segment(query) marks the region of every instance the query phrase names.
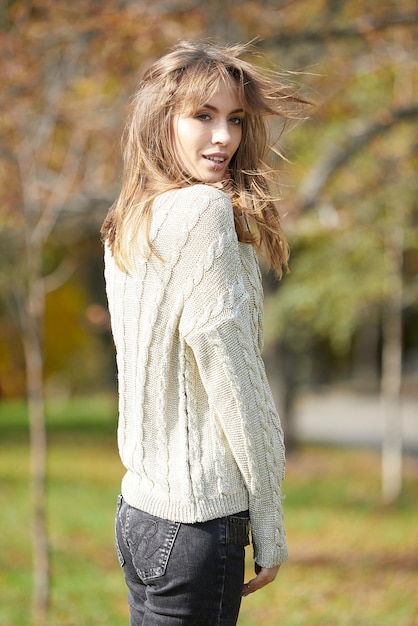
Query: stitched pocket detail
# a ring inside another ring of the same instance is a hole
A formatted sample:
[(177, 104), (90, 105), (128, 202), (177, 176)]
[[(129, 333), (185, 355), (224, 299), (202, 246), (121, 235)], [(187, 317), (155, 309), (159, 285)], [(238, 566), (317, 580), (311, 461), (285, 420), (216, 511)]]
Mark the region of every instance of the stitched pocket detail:
[(132, 557), (132, 562), (138, 575), (144, 583), (164, 576), (174, 543), (181, 523), (174, 522), (149, 515), (130, 507), (127, 512), (125, 527), (127, 543)]

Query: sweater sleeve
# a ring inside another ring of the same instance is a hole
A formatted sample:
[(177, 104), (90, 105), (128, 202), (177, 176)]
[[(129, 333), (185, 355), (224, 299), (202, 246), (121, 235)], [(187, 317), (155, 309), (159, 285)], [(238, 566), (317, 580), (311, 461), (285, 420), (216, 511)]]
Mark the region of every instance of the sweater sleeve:
[[(190, 233), (185, 250), (194, 255), (194, 269), (185, 300), (181, 326), (184, 338), (193, 351), (209, 403), (220, 424), (248, 491), (255, 561), (261, 566), (272, 567), (286, 560), (287, 550), (283, 519), (281, 491), (285, 463), (283, 434), (267, 379), (252, 321), (251, 298), (244, 286), (242, 265), (234, 225), (232, 207), (226, 196), (220, 194), (210, 202)], [(206, 252), (202, 255), (202, 242)]]

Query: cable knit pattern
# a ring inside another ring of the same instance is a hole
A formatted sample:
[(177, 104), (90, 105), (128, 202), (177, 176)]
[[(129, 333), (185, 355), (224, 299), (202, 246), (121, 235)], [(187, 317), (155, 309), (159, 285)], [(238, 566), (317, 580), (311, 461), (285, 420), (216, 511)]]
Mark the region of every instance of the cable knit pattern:
[(154, 202), (150, 235), (153, 247), (161, 258), (154, 255), (147, 259), (140, 253), (141, 241), (136, 242), (135, 264), (129, 275), (118, 269), (107, 246), (105, 250), (105, 278), (117, 357), (119, 392), (118, 442), (121, 459), (127, 470), (122, 482), (122, 493), (128, 504), (158, 516), (187, 524), (232, 514), (249, 508), (256, 563), (271, 568), (287, 559), (287, 550), (283, 519), (281, 491), (285, 463), (283, 434), (267, 380), (261, 354), (263, 340), (262, 325), (262, 289), (260, 272), (253, 247), (237, 241), (231, 202), (222, 191), (201, 184), (163, 194)]

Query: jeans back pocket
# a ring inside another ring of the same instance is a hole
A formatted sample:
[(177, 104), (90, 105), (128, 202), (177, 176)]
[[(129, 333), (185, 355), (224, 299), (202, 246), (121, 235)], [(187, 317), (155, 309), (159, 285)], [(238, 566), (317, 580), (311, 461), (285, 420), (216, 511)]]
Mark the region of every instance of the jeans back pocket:
[(136, 572), (143, 582), (147, 582), (163, 576), (181, 523), (174, 522), (156, 517), (129, 506), (126, 513), (125, 528), (125, 538)]

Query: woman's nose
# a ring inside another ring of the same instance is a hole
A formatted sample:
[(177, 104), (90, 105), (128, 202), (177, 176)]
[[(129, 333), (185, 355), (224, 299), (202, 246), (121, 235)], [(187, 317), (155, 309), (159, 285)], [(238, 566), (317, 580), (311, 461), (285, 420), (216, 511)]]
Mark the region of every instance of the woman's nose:
[(228, 128), (226, 124), (220, 124), (213, 130), (212, 137), (212, 143), (225, 145), (229, 143), (231, 136)]

